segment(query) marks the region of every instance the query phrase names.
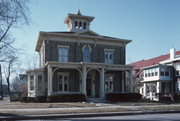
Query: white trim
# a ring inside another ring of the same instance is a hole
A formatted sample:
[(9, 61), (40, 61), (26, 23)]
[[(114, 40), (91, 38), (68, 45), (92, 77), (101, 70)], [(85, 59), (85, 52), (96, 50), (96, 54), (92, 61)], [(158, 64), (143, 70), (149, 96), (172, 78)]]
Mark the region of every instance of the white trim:
[(104, 51), (104, 52), (108, 51), (109, 52), (113, 52), (114, 54), (115, 50), (116, 49), (109, 49), (105, 48)]
[(58, 48), (65, 48), (69, 49), (71, 47), (67, 45), (57, 45)]
[(87, 47), (89, 48), (91, 53), (92, 53), (92, 49), (90, 45), (86, 44), (82, 47), (82, 52), (84, 52), (84, 48)]
[[(127, 44), (133, 40), (122, 39), (114, 38), (109, 38), (94, 36), (90, 36), (76, 35), (61, 33), (53, 33), (43, 32), (39, 32), (39, 36), (37, 42), (36, 41), (36, 46), (35, 50), (38, 51), (40, 47), (39, 47), (44, 39), (46, 40), (55, 41), (72, 42), (89, 43), (94, 43), (106, 45), (123, 46)], [(84, 42), (84, 40), (85, 39), (88, 41)]]

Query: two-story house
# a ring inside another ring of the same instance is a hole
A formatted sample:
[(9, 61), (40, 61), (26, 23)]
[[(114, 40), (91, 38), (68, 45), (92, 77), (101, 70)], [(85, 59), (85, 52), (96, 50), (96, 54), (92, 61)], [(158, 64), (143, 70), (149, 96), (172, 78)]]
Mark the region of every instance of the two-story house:
[(125, 73), (127, 72), (131, 73), (132, 66), (128, 65), (125, 65), (126, 51), (126, 46), (131, 40), (124, 39), (120, 39), (112, 37), (104, 36), (90, 30), (90, 25), (94, 18), (94, 17), (82, 15), (79, 10), (77, 14), (68, 14), (64, 21), (68, 28), (68, 31), (58, 32), (41, 32), (40, 31), (35, 50), (39, 53), (40, 61), (40, 69), (29, 70), (27, 71), (28, 77), (28, 96), (30, 97), (50, 95), (57, 94), (67, 94), (82, 93), (88, 97), (104, 97), (107, 92), (124, 92), (125, 84)]
[(177, 51), (177, 53), (173, 47), (171, 50), (170, 48), (170, 54), (164, 55), (147, 60), (139, 61), (131, 64), (131, 65), (135, 65), (134, 70), (135, 71), (137, 71), (138, 69), (138, 77), (140, 77), (140, 81), (141, 85), (139, 86), (140, 90), (140, 92), (144, 97), (149, 99), (158, 101), (161, 100), (161, 97), (173, 97), (174, 94), (179, 92), (180, 86), (179, 74), (180, 66), (180, 51)]

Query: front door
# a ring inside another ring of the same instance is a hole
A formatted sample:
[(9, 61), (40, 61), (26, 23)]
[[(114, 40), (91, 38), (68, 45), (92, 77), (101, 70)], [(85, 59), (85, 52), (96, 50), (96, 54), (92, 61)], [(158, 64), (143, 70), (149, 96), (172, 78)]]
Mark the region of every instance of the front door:
[(86, 85), (87, 95), (89, 97), (91, 97), (92, 96), (91, 91), (92, 91), (91, 88), (91, 79), (87, 79)]

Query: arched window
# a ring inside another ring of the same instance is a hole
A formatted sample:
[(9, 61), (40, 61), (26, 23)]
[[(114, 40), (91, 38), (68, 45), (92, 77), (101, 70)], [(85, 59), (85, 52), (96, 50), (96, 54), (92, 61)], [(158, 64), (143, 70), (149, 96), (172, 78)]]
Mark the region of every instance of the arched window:
[(78, 23), (79, 22), (75, 21), (74, 29), (75, 27), (77, 30), (78, 26)]
[(79, 28), (82, 29), (82, 22), (79, 22)]
[(86, 29), (86, 22), (84, 22), (83, 25), (83, 29)]
[(90, 62), (91, 48), (90, 47), (86, 45), (86, 46), (83, 47), (83, 62)]

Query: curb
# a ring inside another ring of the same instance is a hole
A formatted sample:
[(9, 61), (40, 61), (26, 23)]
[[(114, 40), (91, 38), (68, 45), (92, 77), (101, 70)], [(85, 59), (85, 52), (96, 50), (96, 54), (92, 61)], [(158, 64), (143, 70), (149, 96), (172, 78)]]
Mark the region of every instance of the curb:
[(76, 118), (91, 117), (95, 117), (112, 116), (120, 116), (133, 115), (137, 115), (154, 114), (159, 114), (176, 113), (180, 113), (180, 110), (176, 111), (170, 110), (172, 111), (149, 111), (145, 112), (141, 111), (125, 112), (111, 112), (95, 113), (85, 113), (69, 114), (50, 114), (44, 115), (46, 114), (42, 115), (20, 115), (4, 116), (0, 116), (0, 120), (19, 120), (36, 119), (45, 119), (62, 118)]

